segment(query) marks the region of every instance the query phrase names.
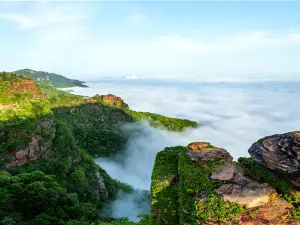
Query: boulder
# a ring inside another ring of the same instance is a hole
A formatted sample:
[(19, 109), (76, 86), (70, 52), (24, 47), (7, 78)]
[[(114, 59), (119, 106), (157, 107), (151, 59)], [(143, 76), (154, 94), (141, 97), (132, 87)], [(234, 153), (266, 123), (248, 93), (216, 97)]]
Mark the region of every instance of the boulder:
[(227, 151), (221, 148), (216, 147), (207, 142), (195, 142), (188, 145), (188, 154), (192, 160), (196, 161), (198, 160), (202, 161), (217, 160), (227, 161), (231, 162), (233, 158), (232, 157)]
[(232, 156), (224, 149), (216, 147), (207, 142), (197, 142), (191, 143), (188, 147), (188, 154), (192, 160), (197, 160), (201, 162), (209, 161), (207, 160), (218, 162), (214, 168), (210, 178), (211, 179), (221, 184), (219, 188), (215, 191), (220, 194), (225, 201), (232, 202), (236, 202), (249, 208), (253, 208), (267, 204), (270, 200), (272, 195), (276, 194), (276, 190), (268, 184), (261, 184), (249, 178), (244, 175), (244, 170), (239, 165), (232, 161)]
[(252, 145), (248, 151), (254, 161), (255, 161), (269, 169), (275, 171), (286, 178), (291, 179), (295, 185), (300, 186), (300, 131), (291, 132), (282, 134), (278, 134), (266, 137), (261, 139)]

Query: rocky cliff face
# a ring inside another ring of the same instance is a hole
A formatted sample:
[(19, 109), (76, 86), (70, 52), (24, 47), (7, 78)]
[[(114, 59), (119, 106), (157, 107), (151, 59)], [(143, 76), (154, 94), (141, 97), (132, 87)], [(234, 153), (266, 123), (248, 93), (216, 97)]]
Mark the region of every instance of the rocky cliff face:
[[(299, 131), (285, 134), (267, 137), (252, 145), (249, 151), (254, 159), (246, 159), (241, 164), (233, 161), (232, 157), (225, 149), (214, 146), (206, 142), (191, 143), (188, 147), (181, 147), (167, 148), (157, 154), (152, 176), (151, 194), (153, 198), (151, 212), (151, 216), (155, 224), (159, 225), (194, 224), (281, 224), (300, 224), (298, 220), (299, 192), (294, 184), (288, 187), (290, 175), (297, 174), (298, 169)], [(256, 161), (264, 166), (258, 176), (251, 167)], [(296, 183), (298, 177), (293, 176), (292, 182)], [(250, 167), (245, 162), (253, 161)], [(280, 178), (282, 174), (287, 176)]]
[(13, 167), (20, 166), (28, 162), (36, 160), (44, 156), (49, 156), (51, 153), (52, 143), (55, 136), (55, 131), (53, 121), (52, 119), (46, 119), (41, 121), (37, 124), (35, 129), (25, 138), (28, 140), (24, 147), (16, 149), (11, 151), (12, 159), (10, 162), (6, 163), (5, 167), (8, 169)]
[(291, 180), (295, 185), (300, 186), (300, 131), (292, 132), (281, 134), (272, 135), (259, 140), (250, 147), (249, 152), (253, 160), (269, 169), (274, 171), (287, 178)]

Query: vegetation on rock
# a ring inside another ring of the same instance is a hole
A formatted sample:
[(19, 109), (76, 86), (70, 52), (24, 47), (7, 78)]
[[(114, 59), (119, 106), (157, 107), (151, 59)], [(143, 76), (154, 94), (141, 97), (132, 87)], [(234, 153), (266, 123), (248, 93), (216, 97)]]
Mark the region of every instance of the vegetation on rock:
[[(187, 148), (179, 146), (171, 148), (166, 148), (157, 154), (153, 170), (151, 187), (152, 201), (151, 215), (152, 223), (156, 225), (179, 224), (185, 225), (204, 224), (241, 224), (245, 223), (256, 224), (281, 224), (286, 222), (288, 224), (297, 224), (299, 213), (289, 202), (292, 202), (296, 206), (295, 198), (291, 198), (283, 197), (287, 200), (282, 200), (270, 185), (258, 183), (251, 179), (253, 175), (260, 182), (268, 182), (278, 189), (278, 193), (291, 187), (289, 182), (284, 183), (280, 178), (274, 176), (266, 173), (262, 168), (254, 166), (249, 169), (249, 161), (242, 159), (239, 160), (240, 165), (232, 161), (230, 154), (224, 149), (214, 146), (207, 142), (195, 142), (190, 144)], [(294, 197), (299, 193), (297, 192)]]
[(33, 80), (45, 83), (50, 84), (57, 88), (64, 88), (77, 86), (80, 87), (86, 87), (88, 86), (84, 85), (84, 82), (77, 80), (67, 78), (61, 75), (56, 74), (54, 73), (50, 73), (42, 71), (36, 71), (29, 69), (24, 69), (13, 72), (19, 75), (27, 77)]

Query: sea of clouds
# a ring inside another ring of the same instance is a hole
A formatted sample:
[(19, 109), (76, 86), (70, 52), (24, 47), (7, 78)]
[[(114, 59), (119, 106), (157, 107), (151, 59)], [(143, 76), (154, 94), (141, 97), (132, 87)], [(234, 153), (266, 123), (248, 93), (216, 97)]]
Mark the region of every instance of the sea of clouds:
[[(300, 105), (298, 101), (300, 97), (300, 82), (275, 81), (261, 82), (211, 82), (201, 83), (170, 81), (111, 79), (105, 79), (95, 83), (88, 83), (89, 88), (72, 88), (74, 93), (89, 96), (99, 93), (104, 94), (112, 93), (122, 97), (132, 110), (152, 112), (175, 117), (187, 118), (198, 122), (201, 127), (194, 129), (187, 129), (181, 133), (170, 132), (152, 128), (145, 122), (123, 126), (125, 131), (135, 134), (138, 129), (140, 134), (132, 136), (127, 145), (126, 153), (122, 157), (122, 163), (113, 160), (100, 158), (95, 160), (102, 167), (114, 178), (131, 185), (135, 188), (149, 190), (151, 181), (151, 175), (156, 153), (167, 146), (186, 145), (193, 141), (208, 141), (217, 146), (227, 149), (234, 158), (248, 156), (248, 148), (261, 137), (278, 133), (300, 130)], [(130, 220), (135, 220), (137, 214), (147, 212), (150, 206), (136, 207), (132, 200), (134, 196), (122, 196), (113, 204), (113, 216), (127, 216)]]

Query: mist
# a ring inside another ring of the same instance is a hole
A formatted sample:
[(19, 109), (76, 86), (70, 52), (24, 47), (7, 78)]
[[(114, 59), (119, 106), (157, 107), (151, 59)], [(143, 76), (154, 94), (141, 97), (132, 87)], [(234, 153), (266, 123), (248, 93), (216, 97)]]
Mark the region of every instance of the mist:
[[(103, 158), (94, 160), (114, 178), (129, 184), (136, 189), (143, 190), (150, 190), (151, 176), (156, 153), (169, 146), (186, 145), (194, 141), (208, 141), (217, 146), (227, 149), (235, 160), (240, 157), (248, 156), (248, 150), (252, 143), (264, 136), (298, 130), (300, 126), (300, 106), (296, 100), (300, 98), (300, 82), (282, 82), (226, 83), (199, 83), (163, 81), (158, 82), (150, 81), (143, 81), (111, 80), (107, 79), (97, 83), (91, 83), (89, 89), (73, 88), (76, 94), (90, 95), (98, 93), (105, 94), (112, 93), (122, 97), (132, 110), (147, 111), (169, 116), (192, 119), (199, 123), (201, 127), (194, 129), (187, 129), (182, 133), (170, 132), (153, 128), (146, 122), (127, 124), (123, 127), (124, 131), (132, 134), (127, 144), (125, 152), (114, 160)], [(148, 211), (149, 207), (135, 207), (132, 200), (135, 196), (125, 196), (120, 193), (120, 197), (113, 205), (113, 216), (127, 216), (133, 221), (136, 215)], [(128, 207), (133, 208), (128, 212)]]

